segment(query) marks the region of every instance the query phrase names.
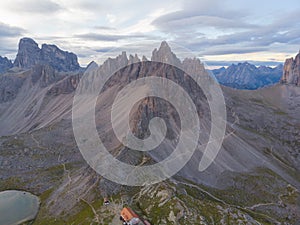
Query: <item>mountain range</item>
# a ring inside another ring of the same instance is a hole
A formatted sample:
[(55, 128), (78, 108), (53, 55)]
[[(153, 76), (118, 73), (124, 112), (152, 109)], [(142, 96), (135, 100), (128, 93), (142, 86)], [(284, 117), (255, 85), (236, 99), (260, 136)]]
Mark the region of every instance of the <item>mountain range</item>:
[[(130, 55), (125, 52), (114, 58), (109, 58), (101, 65), (92, 62), (86, 69), (104, 74), (109, 73), (113, 74), (99, 94), (95, 109), (95, 121), (99, 136), (111, 154), (121, 161), (134, 165), (151, 165), (165, 159), (177, 145), (181, 126), (178, 114), (172, 105), (160, 98), (148, 97), (143, 99), (130, 110), (130, 126), (135, 137), (144, 138), (150, 135), (148, 126), (151, 119), (157, 117), (163, 118), (168, 128), (166, 136), (161, 145), (148, 152), (139, 152), (125, 146), (115, 137), (111, 122), (111, 107), (118, 92), (129, 83), (139, 78), (152, 76), (168, 78), (178, 84), (188, 93), (195, 105), (200, 119), (201, 138), (196, 144), (200, 146), (185, 167), (173, 177), (160, 183), (149, 186), (130, 187), (114, 183), (95, 173), (87, 164), (80, 153), (72, 130), (72, 108), (75, 91), (85, 70), (80, 67), (74, 54), (63, 51), (52, 45), (45, 45), (41, 48), (31, 39), (25, 38), (20, 41), (18, 53), (12, 67), (0, 77), (0, 190), (17, 189), (29, 191), (39, 196), (41, 201), (40, 211), (33, 224), (119, 224), (119, 213), (124, 205), (130, 206), (141, 216), (146, 218), (153, 224), (295, 224), (300, 220), (299, 194), (300, 182), (299, 172), (300, 168), (300, 90), (297, 77), (299, 77), (299, 57), (286, 61), (282, 83), (256, 90), (240, 90), (222, 86), (227, 111), (226, 132), (221, 149), (212, 165), (203, 172), (198, 171), (198, 166), (211, 129), (211, 119), (208, 96), (180, 68), (201, 78), (207, 72), (199, 59), (188, 58), (181, 61), (166, 42), (162, 42), (159, 48), (153, 50), (151, 60)], [(130, 105), (126, 102), (116, 106), (118, 110), (117, 124), (127, 124), (125, 111)], [(97, 90), (98, 78), (91, 73), (80, 88), (91, 86), (93, 90)], [(246, 63), (234, 66), (245, 70), (274, 71), (269, 68), (254, 68)], [(141, 87), (132, 87), (132, 92), (142, 96), (150, 87), (145, 84)], [(85, 115), (87, 101), (75, 106)], [(111, 206), (103, 206), (104, 199), (110, 199)]]
[(234, 64), (226, 68), (223, 67), (219, 69), (216, 69), (212, 71), (216, 78), (220, 84), (234, 88), (241, 89), (247, 89), (252, 90), (275, 84), (279, 82), (283, 72), (283, 66), (281, 64), (274, 68), (263, 66), (256, 67), (255, 65), (246, 62), (244, 63), (240, 63), (236, 65)]
[[(296, 83), (299, 85), (299, 80), (298, 76), (288, 75), (291, 74), (299, 74), (299, 55), (297, 55), (295, 59), (287, 59), (284, 66), (281, 64), (274, 68), (263, 66), (256, 67), (256, 66), (248, 62), (233, 64), (227, 68), (223, 67), (211, 71), (221, 85), (238, 89), (244, 89), (253, 90), (267, 86), (273, 85), (280, 82), (283, 83)], [(32, 38), (22, 38), (19, 43), (19, 48), (17, 56), (13, 62), (5, 57), (0, 57), (0, 74), (6, 72), (13, 67), (26, 68), (30, 68), (36, 64), (43, 65), (43, 64), (52, 66), (56, 70), (60, 72), (75, 71), (82, 69), (79, 65), (76, 54), (60, 50), (57, 46), (53, 45), (43, 44), (40, 49), (37, 44)], [(136, 60), (136, 56), (130, 56), (130, 60)]]

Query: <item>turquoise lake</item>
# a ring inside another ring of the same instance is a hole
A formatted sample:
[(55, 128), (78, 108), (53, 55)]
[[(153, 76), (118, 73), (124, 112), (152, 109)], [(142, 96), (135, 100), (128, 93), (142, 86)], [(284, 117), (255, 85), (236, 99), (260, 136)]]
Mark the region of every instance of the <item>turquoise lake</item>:
[(16, 225), (26, 221), (33, 220), (36, 216), (38, 212), (40, 202), (38, 197), (28, 192), (20, 191), (8, 190), (10, 191), (6, 191), (0, 192), (0, 225)]

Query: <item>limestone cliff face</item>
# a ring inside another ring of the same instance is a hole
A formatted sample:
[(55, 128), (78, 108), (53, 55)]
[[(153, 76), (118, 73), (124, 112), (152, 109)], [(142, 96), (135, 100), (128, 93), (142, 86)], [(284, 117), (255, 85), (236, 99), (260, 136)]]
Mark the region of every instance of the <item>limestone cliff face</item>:
[(14, 66), (22, 68), (29, 69), (38, 64), (48, 65), (52, 66), (55, 70), (64, 72), (71, 71), (75, 71), (81, 69), (77, 60), (77, 56), (73, 53), (67, 52), (68, 51), (63, 51), (56, 46), (52, 45), (43, 44), (41, 49), (38, 45), (33, 39), (29, 38), (22, 38), (19, 43), (19, 47), (18, 52), (16, 58), (14, 62)]
[(38, 63), (40, 59), (40, 50), (37, 43), (32, 39), (28, 38), (22, 38), (19, 43), (18, 52), (16, 58), (14, 62), (14, 66), (24, 68), (30, 68)]
[(180, 67), (181, 63), (179, 59), (176, 56), (171, 50), (171, 49), (165, 40), (161, 44), (159, 49), (157, 50), (156, 48), (153, 50), (151, 60), (157, 62), (161, 62), (173, 65), (174, 66)]
[(281, 82), (285, 84), (290, 84), (298, 86), (300, 86), (300, 51), (297, 56), (294, 58), (290, 58), (285, 61), (283, 72), (283, 75), (281, 79)]
[(42, 61), (44, 61), (59, 71), (75, 71), (79, 69), (80, 68), (79, 64), (77, 60), (77, 56), (73, 53), (67, 52), (68, 51), (63, 51), (56, 46), (55, 45), (51, 45), (43, 44), (41, 50), (41, 55)]
[[(208, 106), (205, 101), (205, 98), (203, 92), (193, 79), (188, 76), (188, 74), (193, 74), (203, 76), (206, 72), (204, 66), (199, 59), (186, 59), (182, 61), (174, 54), (169, 46), (166, 42), (162, 42), (161, 46), (153, 51), (151, 58), (152, 62), (143, 57), (141, 62), (137, 55), (133, 56), (130, 55), (128, 60), (125, 52), (115, 58), (110, 58), (103, 63), (99, 68), (100, 72), (107, 73), (112, 73), (113, 75), (105, 85), (103, 90), (107, 91), (112, 90), (120, 90), (134, 80), (152, 76), (167, 78), (178, 84), (188, 93), (198, 107), (199, 107), (198, 112), (201, 117), (210, 118), (210, 115), (204, 113)], [(169, 103), (160, 98), (148, 97), (142, 100), (131, 110), (130, 125), (134, 134), (141, 139), (150, 135), (148, 127), (151, 119), (155, 117), (164, 118), (167, 127), (171, 127), (175, 129), (168, 129), (167, 136), (170, 139), (175, 139), (180, 130), (180, 122), (179, 115), (175, 108)], [(104, 105), (99, 105), (98, 111), (113, 103), (102, 99), (98, 101), (106, 104)], [(118, 91), (111, 91), (111, 100), (113, 100)], [(94, 84), (96, 81), (89, 81), (90, 84)], [(118, 70), (120, 67), (123, 69)]]

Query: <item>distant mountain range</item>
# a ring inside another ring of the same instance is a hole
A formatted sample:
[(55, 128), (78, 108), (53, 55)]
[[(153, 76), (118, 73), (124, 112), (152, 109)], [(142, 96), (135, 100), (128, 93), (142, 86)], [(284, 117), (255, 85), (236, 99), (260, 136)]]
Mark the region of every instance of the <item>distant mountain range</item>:
[(275, 84), (279, 82), (282, 75), (283, 65), (281, 64), (274, 68), (263, 66), (256, 67), (256, 66), (247, 62), (237, 64), (237, 65), (233, 64), (227, 68), (222, 67), (221, 69), (216, 69), (212, 71), (216, 78), (222, 85), (227, 86), (238, 89), (247, 89), (252, 90), (271, 85)]
[[(233, 64), (226, 68), (223, 67), (211, 71), (220, 84), (237, 89), (243, 89), (252, 90), (276, 84), (277, 83), (291, 84), (300, 86), (300, 53), (294, 58), (287, 59), (284, 66), (281, 64), (274, 68), (263, 66), (258, 67), (248, 62)], [(21, 69), (29, 69), (34, 67), (37, 65), (46, 65), (51, 67), (57, 72), (69, 72), (84, 71), (84, 68), (81, 68), (78, 62), (77, 56), (73, 53), (59, 49), (56, 45), (42, 44), (41, 49), (33, 39), (24, 37), (20, 40), (16, 57), (13, 61), (5, 57), (0, 57), (0, 74), (4, 74), (10, 70), (15, 71)], [(136, 62), (140, 60), (136, 56), (129, 56), (129, 61)], [(4, 86), (7, 89), (6, 83), (10, 81), (6, 78), (5, 82), (1, 82), (0, 86)], [(156, 52), (153, 52), (154, 57), (158, 57)], [(171, 60), (175, 58), (173, 55), (170, 55)], [(174, 65), (179, 63), (174, 59)], [(146, 59), (142, 58), (144, 62)]]
[[(236, 64), (238, 65), (233, 64), (227, 68), (222, 67), (211, 71), (219, 82), (222, 85), (238, 89), (247, 89), (251, 90), (275, 84), (280, 81), (284, 83), (290, 81), (295, 81), (299, 86), (300, 80), (296, 77), (288, 74), (297, 73), (296, 61), (299, 65), (299, 58), (296, 57), (295, 62), (291, 59), (288, 59), (286, 63), (289, 64), (285, 68), (286, 71), (284, 77), (281, 79), (283, 72), (283, 65), (279, 65), (274, 68), (263, 66), (257, 67), (254, 65), (247, 62)], [(2, 74), (14, 67), (28, 69), (36, 65), (49, 65), (57, 71), (59, 72), (76, 71), (81, 69), (75, 54), (60, 49), (54, 45), (43, 44), (40, 49), (38, 45), (32, 38), (22, 38), (19, 43), (19, 49), (16, 57), (13, 62), (5, 57), (0, 57), (0, 74)], [(132, 59), (130, 60), (135, 60), (132, 55)]]

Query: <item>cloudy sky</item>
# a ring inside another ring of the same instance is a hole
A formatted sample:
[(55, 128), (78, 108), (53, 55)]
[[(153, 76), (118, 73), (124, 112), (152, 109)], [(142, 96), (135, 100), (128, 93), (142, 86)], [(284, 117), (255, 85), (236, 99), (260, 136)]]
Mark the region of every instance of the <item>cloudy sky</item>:
[(60, 48), (76, 53), (81, 64), (85, 65), (92, 60), (97, 59), (98, 55), (108, 51), (117, 46), (139, 43), (146, 41), (159, 41), (166, 40), (182, 46), (192, 51), (201, 59), (211, 66), (225, 65), (237, 61), (258, 61), (257, 64), (265, 64), (274, 65), (285, 60), (285, 58), (294, 56), (300, 50), (300, 7), (299, 0), (253, 0), (249, 1), (233, 0), (154, 0), (150, 1), (130, 0), (123, 1), (119, 0), (102, 1), (96, 0), (13, 0), (1, 2), (0, 15), (0, 55), (14, 59), (17, 49), (18, 40), (22, 37), (33, 37), (39, 44), (46, 43), (57, 44)]

